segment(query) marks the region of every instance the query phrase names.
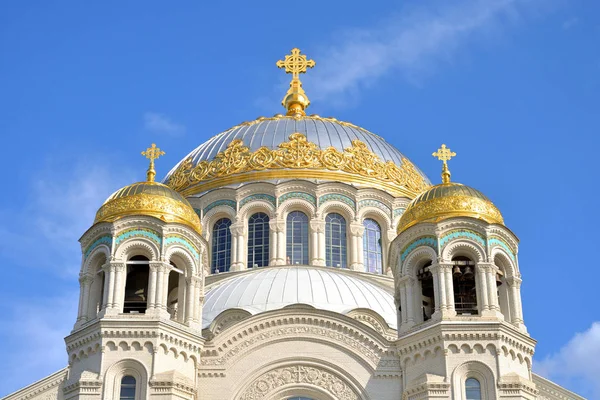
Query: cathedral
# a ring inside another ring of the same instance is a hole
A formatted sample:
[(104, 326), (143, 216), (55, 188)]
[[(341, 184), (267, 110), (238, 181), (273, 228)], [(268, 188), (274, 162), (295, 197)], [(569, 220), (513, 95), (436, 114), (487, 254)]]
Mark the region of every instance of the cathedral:
[(501, 211), (480, 191), (452, 180), (448, 162), (457, 154), (444, 144), (432, 154), (441, 164), (441, 183), (435, 184), (408, 159), (382, 137), (350, 123), (305, 113), (310, 103), (299, 76), (316, 64), (295, 48), (276, 65), (291, 75), (291, 83), (282, 103), (287, 112), (238, 124), (199, 145), (169, 171), (161, 182), (156, 181), (155, 161), (164, 153), (154, 144), (142, 153), (149, 161), (146, 180), (118, 189), (99, 208), (93, 223), (80, 239), (82, 253), (78, 315), (66, 340), (65, 368), (4, 398), (8, 400), (368, 400), (454, 399), (459, 400), (566, 400), (583, 398), (531, 372), (536, 342), (528, 333), (521, 303), (521, 278), (517, 236), (505, 225)]

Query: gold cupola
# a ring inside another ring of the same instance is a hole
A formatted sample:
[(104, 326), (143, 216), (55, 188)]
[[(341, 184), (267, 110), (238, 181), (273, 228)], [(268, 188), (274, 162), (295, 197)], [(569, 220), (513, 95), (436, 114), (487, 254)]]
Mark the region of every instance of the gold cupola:
[(180, 194), (166, 185), (154, 181), (156, 173), (154, 167), (154, 160), (165, 154), (153, 143), (152, 147), (141, 153), (151, 161), (147, 173), (147, 180), (129, 185), (116, 191), (105, 201), (96, 214), (94, 223), (105, 222), (111, 222), (127, 216), (141, 215), (155, 217), (165, 222), (185, 224), (201, 234), (201, 224), (198, 216), (188, 201)]
[(504, 223), (502, 215), (496, 206), (482, 193), (474, 188), (450, 181), (450, 172), (446, 163), (456, 154), (443, 144), (433, 155), (443, 162), (442, 175), (442, 183), (434, 186), (419, 195), (411, 201), (399, 222), (397, 230), (398, 234), (416, 224), (424, 222), (436, 222), (455, 217), (468, 217), (483, 220), (489, 223), (500, 224)]

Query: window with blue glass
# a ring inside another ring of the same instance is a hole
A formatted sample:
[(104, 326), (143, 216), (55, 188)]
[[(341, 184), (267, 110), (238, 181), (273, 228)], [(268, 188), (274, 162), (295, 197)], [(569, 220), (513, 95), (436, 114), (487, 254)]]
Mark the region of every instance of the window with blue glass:
[(346, 226), (346, 220), (340, 214), (332, 213), (327, 215), (325, 219), (326, 225), (326, 265), (334, 267), (347, 268), (347, 249)]
[(227, 217), (217, 220), (213, 227), (212, 238), (212, 256), (211, 271), (212, 273), (219, 272), (225, 272), (229, 270), (231, 263), (231, 234), (230, 227), (232, 222)]
[(307, 215), (299, 211), (293, 211), (288, 214), (286, 226), (287, 236), (286, 251), (287, 249), (287, 264), (300, 264), (307, 265), (309, 262), (309, 246), (308, 235), (309, 220)]
[(121, 381), (120, 390), (120, 395), (119, 400), (135, 400), (136, 388), (136, 379), (132, 376), (127, 375), (122, 377)]
[(363, 240), (364, 261), (367, 272), (376, 273), (382, 273), (382, 255), (381, 232), (381, 228), (379, 224), (372, 219), (365, 219), (363, 222), (364, 229)]
[(480, 383), (477, 379), (473, 378), (468, 378), (465, 383), (466, 393), (466, 399), (469, 400), (480, 400), (482, 399), (481, 392), (481, 387)]
[(249, 218), (248, 225), (248, 267), (251, 268), (255, 266), (261, 267), (269, 265), (269, 218), (267, 214), (261, 212), (253, 215)]

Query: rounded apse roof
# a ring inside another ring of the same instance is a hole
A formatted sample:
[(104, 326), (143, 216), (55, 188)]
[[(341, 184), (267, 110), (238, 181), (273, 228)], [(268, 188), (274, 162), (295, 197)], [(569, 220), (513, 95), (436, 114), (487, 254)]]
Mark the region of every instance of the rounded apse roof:
[(397, 329), (397, 316), (393, 296), (382, 287), (366, 280), (355, 274), (350, 274), (331, 268), (315, 268), (303, 266), (295, 267), (268, 267), (226, 279), (206, 293), (203, 311), (203, 328), (208, 327), (217, 316), (225, 310), (234, 308), (246, 310), (254, 315), (267, 311), (280, 309), (293, 304), (306, 304), (319, 309), (345, 314), (357, 308), (367, 308), (379, 314), (391, 328)]

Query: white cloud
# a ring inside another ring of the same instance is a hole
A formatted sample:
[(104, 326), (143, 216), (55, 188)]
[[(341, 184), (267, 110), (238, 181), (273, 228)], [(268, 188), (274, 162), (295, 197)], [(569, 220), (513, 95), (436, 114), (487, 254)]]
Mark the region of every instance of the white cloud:
[(460, 1), (429, 3), (429, 8), (422, 4), (419, 9), (406, 10), (371, 29), (356, 29), (345, 32), (338, 41), (316, 52), (317, 67), (306, 76), (306, 86), (310, 86), (309, 95), (313, 99), (325, 99), (335, 101), (345, 94), (343, 101), (347, 102), (349, 94), (352, 98), (361, 87), (367, 86), (388, 74), (394, 73), (414, 82), (425, 74), (430, 73), (441, 63), (449, 62), (458, 49), (470, 41), (481, 37), (488, 33), (497, 31), (502, 25), (519, 19), (521, 15), (521, 5), (532, 2), (527, 0), (464, 0)]
[(151, 132), (173, 136), (178, 136), (183, 135), (186, 131), (186, 127), (180, 124), (175, 123), (167, 116), (163, 114), (159, 113), (152, 112), (148, 112), (144, 114), (144, 125), (145, 129)]
[(600, 354), (600, 320), (593, 323), (589, 329), (583, 332), (575, 334), (571, 340), (557, 352), (548, 356), (541, 361), (534, 363), (534, 371), (539, 374), (558, 383), (567, 388), (575, 391), (579, 394), (586, 395), (592, 398), (600, 398)]

